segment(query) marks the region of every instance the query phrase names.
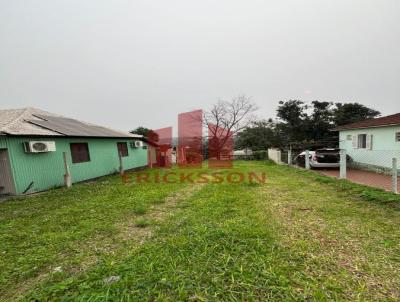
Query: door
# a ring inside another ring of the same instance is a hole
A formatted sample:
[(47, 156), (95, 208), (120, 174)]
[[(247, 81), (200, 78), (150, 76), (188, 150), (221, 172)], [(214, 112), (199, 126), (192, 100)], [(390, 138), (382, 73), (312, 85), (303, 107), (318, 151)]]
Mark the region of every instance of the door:
[(6, 149), (0, 149), (0, 194), (15, 194), (14, 184), (12, 175), (11, 171), (11, 167), (8, 154), (8, 150)]

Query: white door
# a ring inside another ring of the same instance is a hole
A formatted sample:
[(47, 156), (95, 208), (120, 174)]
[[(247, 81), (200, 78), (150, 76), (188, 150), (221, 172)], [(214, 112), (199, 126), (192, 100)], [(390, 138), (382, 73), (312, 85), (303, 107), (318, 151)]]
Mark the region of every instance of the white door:
[(0, 149), (0, 194), (14, 194), (15, 192), (13, 178), (11, 172), (11, 167), (8, 154), (8, 150), (6, 149)]

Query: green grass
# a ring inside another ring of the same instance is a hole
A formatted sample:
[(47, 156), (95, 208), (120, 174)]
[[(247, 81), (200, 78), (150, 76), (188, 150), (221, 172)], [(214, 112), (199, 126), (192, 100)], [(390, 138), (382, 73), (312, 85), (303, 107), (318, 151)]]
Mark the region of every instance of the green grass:
[(221, 173), (259, 171), (267, 172), (266, 184), (247, 183), (164, 184), (123, 184), (117, 176), (106, 177), (94, 183), (77, 185), (70, 189), (58, 189), (32, 197), (20, 198), (0, 204), (0, 296), (3, 300), (76, 301), (348, 301), (368, 301), (375, 300), (396, 301), (400, 300), (400, 196), (343, 181), (339, 181), (311, 172), (271, 164), (267, 162), (236, 162), (234, 168)]
[(141, 215), (143, 215), (147, 213), (148, 211), (148, 204), (147, 204), (143, 202), (144, 203), (139, 203), (135, 204), (133, 210), (134, 214)]
[(140, 228), (145, 228), (149, 226), (150, 224), (151, 226), (151, 221), (147, 220), (149, 219), (143, 218), (138, 218), (135, 223), (135, 227), (136, 226)]

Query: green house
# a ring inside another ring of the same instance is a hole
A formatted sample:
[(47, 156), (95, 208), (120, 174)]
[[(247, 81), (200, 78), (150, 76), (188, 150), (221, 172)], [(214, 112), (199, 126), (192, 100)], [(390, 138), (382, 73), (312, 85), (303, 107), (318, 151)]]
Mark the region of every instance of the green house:
[(124, 170), (136, 169), (147, 166), (147, 147), (141, 136), (122, 132), (49, 113), (38, 109), (30, 108), (23, 109), (0, 110), (0, 195), (16, 195), (37, 192), (65, 185), (64, 176), (69, 169), (72, 183), (79, 182), (118, 172), (121, 164)]
[(391, 172), (393, 158), (397, 158), (400, 166), (400, 113), (387, 116), (366, 120), (338, 127), (333, 131), (339, 131), (340, 148), (345, 150), (352, 160), (351, 165), (357, 168), (380, 172)]

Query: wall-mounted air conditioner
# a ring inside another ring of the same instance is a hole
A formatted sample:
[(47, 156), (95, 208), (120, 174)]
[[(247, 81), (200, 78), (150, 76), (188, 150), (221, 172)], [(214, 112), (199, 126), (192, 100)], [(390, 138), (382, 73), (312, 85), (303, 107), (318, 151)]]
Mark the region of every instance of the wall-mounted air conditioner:
[(143, 142), (141, 141), (134, 141), (130, 143), (131, 148), (139, 148), (143, 147)]
[(54, 141), (32, 141), (28, 142), (25, 142), (24, 145), (24, 149), (26, 153), (36, 153), (55, 152), (56, 150), (56, 146)]

